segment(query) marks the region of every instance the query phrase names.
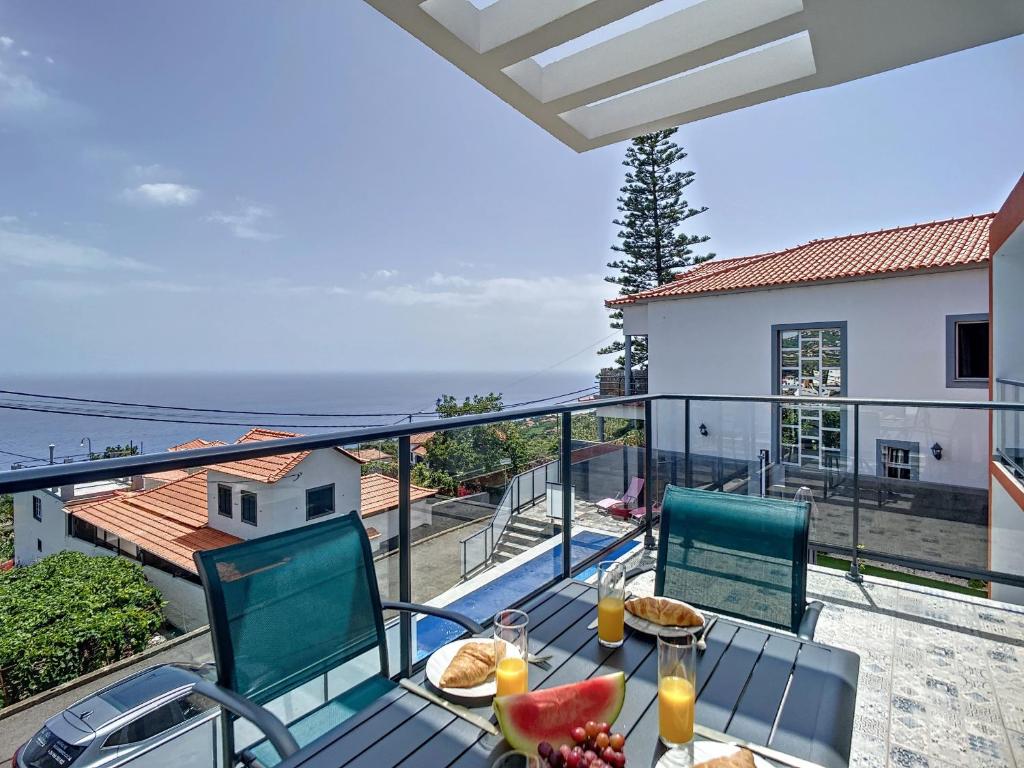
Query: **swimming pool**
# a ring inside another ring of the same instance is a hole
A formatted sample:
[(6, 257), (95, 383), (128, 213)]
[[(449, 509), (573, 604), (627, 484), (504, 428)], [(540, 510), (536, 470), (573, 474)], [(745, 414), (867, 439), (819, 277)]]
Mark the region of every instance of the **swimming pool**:
[[(552, 547), (446, 606), (450, 609), (466, 615), (479, 622), (487, 621), (499, 610), (505, 608), (549, 582), (562, 572), (562, 543)], [(457, 624), (435, 617), (426, 617), (417, 622), (417, 660), (424, 658), (438, 648), (462, 634), (465, 630)], [(590, 531), (583, 531), (572, 536), (571, 559), (574, 565), (609, 547), (616, 538)], [(618, 559), (639, 546), (638, 542), (628, 541), (607, 553), (607, 559)], [(576, 577), (584, 579), (596, 570), (591, 567)]]

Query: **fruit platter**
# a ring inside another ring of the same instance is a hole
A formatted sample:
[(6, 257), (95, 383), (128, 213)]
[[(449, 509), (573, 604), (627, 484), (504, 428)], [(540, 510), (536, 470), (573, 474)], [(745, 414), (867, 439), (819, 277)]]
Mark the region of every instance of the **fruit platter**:
[(515, 695), (495, 698), (493, 706), (503, 734), (513, 748), (528, 754), (536, 754), (543, 768), (623, 768), (627, 765), (625, 736), (611, 727), (621, 711), (625, 696), (625, 675), (619, 672), (566, 685)]

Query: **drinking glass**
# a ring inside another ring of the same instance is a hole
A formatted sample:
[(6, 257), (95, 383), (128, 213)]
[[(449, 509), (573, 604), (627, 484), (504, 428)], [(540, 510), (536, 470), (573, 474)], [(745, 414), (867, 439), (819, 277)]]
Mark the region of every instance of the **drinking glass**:
[(520, 751), (513, 751), (505, 753), (501, 756), (493, 763), (492, 768), (539, 768), (540, 763), (539, 758)]
[(507, 609), (494, 614), (494, 636), (496, 647), (496, 658), (500, 658), (496, 668), (496, 678), (497, 696), (526, 693), (528, 689), (528, 615), (523, 611)]
[(664, 632), (657, 639), (658, 667), (659, 734), (663, 745), (684, 754), (676, 757), (684, 757), (687, 753), (689, 761), (681, 760), (679, 764), (692, 765), (693, 759), (694, 714), (696, 691), (695, 659), (696, 655), (696, 644), (692, 633)]
[(598, 638), (601, 645), (614, 648), (622, 645), (624, 634), (625, 568), (621, 562), (613, 561), (605, 561), (598, 564)]

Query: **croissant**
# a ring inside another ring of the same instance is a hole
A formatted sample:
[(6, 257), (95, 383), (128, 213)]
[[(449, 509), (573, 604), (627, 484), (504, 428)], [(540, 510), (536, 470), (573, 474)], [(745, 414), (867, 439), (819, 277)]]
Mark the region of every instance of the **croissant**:
[(647, 620), (663, 626), (690, 627), (699, 627), (704, 623), (703, 616), (686, 604), (657, 597), (640, 597), (625, 601), (625, 609), (639, 618)]
[(497, 662), (504, 656), (505, 647), (503, 643), (496, 653), (496, 642), (491, 642), (473, 642), (464, 644), (455, 655), (440, 679), (440, 686), (444, 688), (469, 688), (483, 683), (495, 670)]
[(752, 753), (745, 749), (740, 748), (732, 754), (715, 758), (698, 764), (693, 768), (755, 768), (755, 764)]

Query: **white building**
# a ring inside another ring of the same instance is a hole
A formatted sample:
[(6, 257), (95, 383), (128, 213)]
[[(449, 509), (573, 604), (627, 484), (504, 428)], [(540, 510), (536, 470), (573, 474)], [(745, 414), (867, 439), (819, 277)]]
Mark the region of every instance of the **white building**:
[[(398, 481), (381, 475), (360, 476), (361, 460), (341, 448), (312, 450), (212, 465), (194, 470), (173, 470), (134, 479), (133, 483), (95, 484), (15, 494), (15, 563), (22, 566), (59, 551), (72, 550), (92, 555), (119, 555), (140, 561), (148, 578), (165, 596), (167, 620), (185, 630), (206, 624), (204, 601), (193, 561), (194, 553), (282, 531), (360, 509), (375, 549), (386, 549), (397, 534)], [(293, 434), (255, 428), (239, 439), (239, 443), (297, 436)], [(414, 506), (413, 527), (430, 523), (430, 507)], [(435, 494), (436, 490), (413, 487), (412, 501), (419, 501)], [(170, 450), (208, 447), (214, 443), (197, 439)]]
[[(625, 337), (647, 336), (649, 392), (805, 396), (820, 402), (812, 407), (777, 408), (768, 404), (692, 402), (690, 444), (693, 454), (757, 463), (761, 450), (768, 450), (771, 463), (787, 468), (848, 469), (852, 450), (848, 409), (819, 407), (829, 397), (987, 400), (988, 374), (988, 230), (992, 214), (809, 242), (786, 250), (742, 258), (708, 262), (683, 273), (672, 283), (644, 293), (607, 302), (623, 309)], [(978, 488), (987, 487), (987, 414), (980, 411), (947, 411), (863, 406), (861, 410), (860, 451), (862, 474)], [(659, 403), (655, 413), (658, 446), (684, 446), (682, 406)]]
[[(992, 377), (994, 400), (1024, 402), (1024, 315), (1021, 311), (1021, 298), (1024, 294), (1024, 177), (1023, 175), (992, 223), (989, 245), (992, 253), (991, 311), (992, 321)], [(991, 464), (991, 515), (990, 554), (992, 570), (1024, 576), (1024, 414), (1004, 413), (993, 418), (993, 460)], [(1024, 604), (1024, 589), (1007, 585), (993, 585), (992, 597)]]

